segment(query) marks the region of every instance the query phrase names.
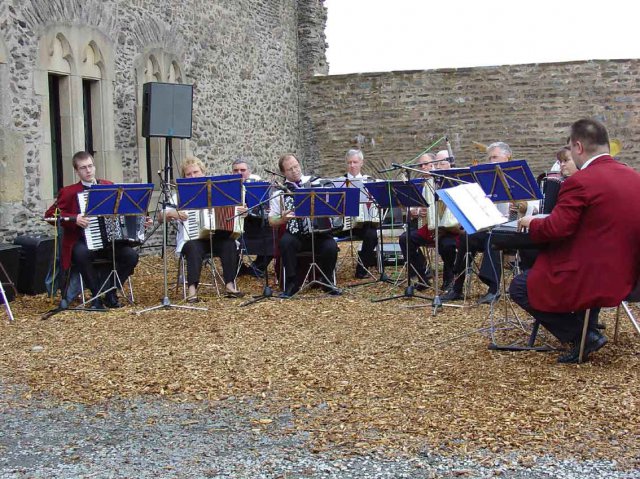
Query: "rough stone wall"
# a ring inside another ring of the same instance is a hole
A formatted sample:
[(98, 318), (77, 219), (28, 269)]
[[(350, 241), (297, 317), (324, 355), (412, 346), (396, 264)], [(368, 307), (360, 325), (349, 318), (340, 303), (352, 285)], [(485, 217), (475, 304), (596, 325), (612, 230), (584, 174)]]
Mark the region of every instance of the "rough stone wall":
[[(468, 166), (474, 158), (481, 159), (483, 154), (472, 142), (488, 144), (498, 140), (508, 142), (513, 148), (515, 158), (527, 159), (535, 173), (548, 169), (555, 159), (555, 151), (565, 144), (570, 124), (581, 117), (595, 117), (606, 124), (612, 137), (619, 138), (625, 146), (619, 158), (635, 167), (640, 167), (640, 60), (596, 61), (421, 71), (412, 71), (318, 77), (305, 80), (309, 101), (305, 113), (309, 115), (310, 125), (305, 137), (305, 151), (319, 174), (327, 175), (344, 173), (343, 157), (348, 148), (361, 145), (367, 158), (376, 163), (402, 162), (410, 160), (440, 138), (448, 134), (459, 166)], [(443, 143), (434, 149), (444, 148)]]
[[(160, 49), (177, 59), (183, 74), (183, 82), (194, 84), (193, 135), (185, 149), (204, 159), (212, 173), (226, 173), (233, 158), (238, 155), (250, 156), (256, 162), (258, 173), (265, 167), (272, 169), (281, 153), (288, 151), (300, 151), (302, 147), (300, 119), (300, 79), (327, 68), (324, 58), (324, 24), (326, 13), (321, 0), (27, 0), (20, 2), (12, 0), (0, 3), (0, 34), (9, 52), (6, 80), (0, 87), (7, 112), (0, 121), (0, 127), (7, 130), (4, 143), (10, 138), (13, 151), (23, 149), (23, 164), (18, 181), (25, 181), (22, 201), (3, 202), (0, 206), (0, 242), (11, 241), (17, 233), (50, 232), (49, 228), (33, 219), (41, 216), (45, 200), (38, 189), (40, 160), (37, 146), (42, 140), (42, 106), (34, 92), (33, 75), (38, 55), (38, 41), (43, 31), (51, 24), (87, 25), (99, 30), (110, 39), (114, 47), (115, 71), (113, 106), (116, 151), (122, 160), (123, 176), (128, 181), (139, 180), (138, 164), (146, 159), (138, 157), (136, 105), (138, 101), (135, 68), (145, 53), (152, 49)], [(299, 37), (304, 45), (302, 55), (299, 46)]]

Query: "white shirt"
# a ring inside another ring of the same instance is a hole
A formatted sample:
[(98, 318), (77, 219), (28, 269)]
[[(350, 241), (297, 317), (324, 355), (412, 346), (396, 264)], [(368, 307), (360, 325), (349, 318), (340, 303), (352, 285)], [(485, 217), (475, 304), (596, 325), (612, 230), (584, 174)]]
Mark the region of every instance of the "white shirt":
[(606, 153), (602, 153), (591, 158), (583, 164), (583, 166), (579, 169), (582, 170), (586, 168), (596, 159), (603, 156), (607, 156), (610, 154)]

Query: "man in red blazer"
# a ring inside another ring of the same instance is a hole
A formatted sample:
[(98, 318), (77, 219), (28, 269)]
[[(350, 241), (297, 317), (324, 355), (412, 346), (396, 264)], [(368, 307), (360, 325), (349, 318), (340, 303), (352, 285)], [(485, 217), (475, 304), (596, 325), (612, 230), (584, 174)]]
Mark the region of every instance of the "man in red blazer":
[[(62, 269), (66, 270), (73, 264), (83, 276), (85, 285), (90, 289), (94, 297), (98, 296), (100, 285), (92, 261), (97, 258), (111, 258), (111, 247), (91, 252), (87, 247), (85, 237), (85, 229), (89, 224), (89, 219), (80, 213), (77, 195), (94, 184), (113, 184), (107, 180), (96, 180), (94, 160), (90, 153), (83, 151), (76, 152), (72, 159), (75, 172), (80, 179), (78, 183), (64, 187), (59, 192), (56, 200), (45, 213), (45, 218), (59, 218), (63, 229), (61, 260)], [(138, 261), (138, 253), (132, 247), (125, 245), (116, 245), (116, 270), (122, 284), (132, 274)], [(104, 304), (108, 307), (120, 307), (115, 288), (105, 295)], [(92, 306), (96, 309), (103, 309), (103, 304), (99, 297), (92, 301)]]
[(519, 228), (528, 230), (533, 241), (547, 245), (539, 254), (532, 269), (514, 278), (510, 288), (511, 298), (533, 316), (562, 342), (573, 343), (571, 351), (557, 360), (562, 363), (577, 362), (584, 310), (591, 309), (585, 356), (600, 349), (608, 340), (595, 329), (599, 307), (615, 307), (632, 291), (640, 272), (640, 174), (609, 156), (609, 138), (606, 128), (596, 120), (584, 119), (572, 124), (569, 144), (574, 161), (579, 170), (565, 181), (560, 190), (556, 206), (548, 217), (542, 219), (529, 216), (519, 219)]

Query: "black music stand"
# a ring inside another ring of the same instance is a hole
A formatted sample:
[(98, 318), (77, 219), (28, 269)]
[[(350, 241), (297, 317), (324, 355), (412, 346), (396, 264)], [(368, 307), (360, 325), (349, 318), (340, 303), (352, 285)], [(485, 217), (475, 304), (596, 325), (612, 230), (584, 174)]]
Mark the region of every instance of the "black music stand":
[[(295, 216), (299, 218), (308, 218), (312, 225), (315, 219), (336, 217), (345, 215), (354, 216), (358, 210), (359, 206), (358, 200), (359, 192), (350, 188), (326, 188), (318, 189), (300, 188), (289, 194), (293, 195)], [(301, 287), (300, 292), (317, 284), (340, 294), (340, 289), (328, 278), (316, 262), (315, 249), (315, 232), (312, 226), (311, 231), (311, 246), (312, 260)], [(326, 282), (321, 281), (317, 275), (318, 271)]]
[[(265, 205), (269, 203), (270, 199), (269, 193), (272, 187), (270, 182), (257, 181), (253, 182), (244, 182), (245, 192), (245, 200), (249, 211), (257, 211), (261, 219), (261, 227), (266, 228), (268, 224), (268, 220)], [(273, 291), (269, 284), (268, 270), (269, 266), (267, 263), (264, 273), (264, 285), (261, 295), (255, 296), (250, 300), (243, 302), (240, 306), (247, 306), (258, 302), (264, 299), (273, 298)], [(268, 250), (264, 242), (267, 238), (263, 238), (263, 251)]]
[[(414, 182), (408, 180), (406, 181), (393, 181), (389, 182), (389, 192), (391, 193), (390, 204), (406, 208), (406, 225), (405, 240), (407, 244), (407, 256), (410, 256), (408, 245), (409, 238), (411, 231), (411, 226), (410, 207), (427, 207), (429, 206), (419, 190), (417, 188)], [(432, 300), (432, 298), (426, 297), (415, 293), (415, 288), (412, 283), (410, 267), (411, 269), (410, 257), (405, 258), (407, 286), (402, 294), (378, 299), (373, 299), (372, 302), (381, 302), (401, 298), (411, 298), (415, 297), (423, 299)]]
[[(85, 213), (87, 217), (96, 216), (105, 218), (105, 223), (110, 221), (114, 224), (120, 221), (120, 217), (125, 217), (124, 223), (127, 217), (144, 216), (148, 215), (148, 208), (154, 184), (144, 183), (142, 184), (96, 184), (87, 190), (87, 203)], [(90, 303), (111, 291), (119, 289), (130, 304), (134, 303), (126, 294), (116, 268), (115, 244), (118, 239), (114, 233), (111, 237), (112, 270), (103, 282), (97, 294), (82, 305)], [(112, 279), (112, 286), (107, 286)]]

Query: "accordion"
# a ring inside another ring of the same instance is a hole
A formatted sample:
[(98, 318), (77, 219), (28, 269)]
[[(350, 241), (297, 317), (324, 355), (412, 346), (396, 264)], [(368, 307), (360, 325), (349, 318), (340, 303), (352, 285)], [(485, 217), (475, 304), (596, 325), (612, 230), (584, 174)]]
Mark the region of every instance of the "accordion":
[(217, 231), (223, 231), (230, 232), (231, 239), (237, 239), (242, 235), (244, 228), (244, 218), (238, 215), (237, 207), (232, 206), (208, 209), (194, 210), (186, 210), (188, 216), (185, 226), (187, 235), (189, 239), (207, 239)]
[[(98, 250), (106, 247), (113, 242), (124, 243), (132, 246), (136, 246), (144, 243), (145, 237), (144, 217), (140, 215), (130, 216), (115, 215), (117, 216), (103, 216), (89, 217), (89, 225), (84, 231), (86, 243), (89, 250)], [(88, 196), (88, 189), (77, 194), (80, 213), (85, 214)]]

